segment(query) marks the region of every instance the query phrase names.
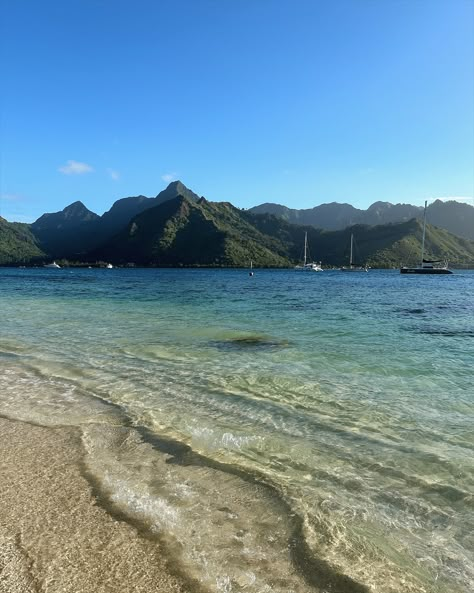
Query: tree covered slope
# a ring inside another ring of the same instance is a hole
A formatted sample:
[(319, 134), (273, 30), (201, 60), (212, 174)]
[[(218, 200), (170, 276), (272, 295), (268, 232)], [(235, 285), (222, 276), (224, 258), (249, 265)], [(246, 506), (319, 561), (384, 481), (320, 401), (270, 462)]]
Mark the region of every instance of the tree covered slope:
[(45, 253), (39, 247), (36, 239), (30, 230), (29, 225), (21, 223), (11, 223), (0, 217), (0, 265), (5, 265), (24, 264), (31, 263), (45, 257)]
[(177, 266), (181, 265), (222, 266), (248, 266), (251, 259), (256, 265), (273, 266), (287, 266), (291, 263), (287, 255), (287, 248), (277, 239), (262, 233), (243, 216), (240, 210), (228, 203), (211, 203), (202, 198), (196, 201), (184, 196), (178, 196), (144, 212), (133, 219), (128, 226), (100, 248), (92, 252), (92, 256), (116, 262), (132, 262), (149, 265)]

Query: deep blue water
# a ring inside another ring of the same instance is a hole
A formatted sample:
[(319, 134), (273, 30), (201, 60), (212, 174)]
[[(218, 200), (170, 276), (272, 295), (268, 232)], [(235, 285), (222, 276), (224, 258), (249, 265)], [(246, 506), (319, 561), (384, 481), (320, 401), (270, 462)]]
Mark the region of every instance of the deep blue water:
[(89, 469), (118, 508), (158, 531), (174, 560), (211, 591), (281, 592), (344, 591), (471, 591), (474, 586), (473, 545), (473, 465), (474, 272), (466, 271), (449, 276), (402, 276), (395, 270), (355, 274), (257, 270), (252, 278), (246, 270), (0, 269), (1, 330), (0, 335), (0, 414), (49, 426), (70, 424), (81, 428)]

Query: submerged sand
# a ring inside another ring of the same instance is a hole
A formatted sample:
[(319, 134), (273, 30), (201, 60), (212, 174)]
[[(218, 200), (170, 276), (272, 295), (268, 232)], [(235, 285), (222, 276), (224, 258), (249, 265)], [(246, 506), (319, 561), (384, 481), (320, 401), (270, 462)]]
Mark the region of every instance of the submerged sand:
[(141, 536), (133, 526), (115, 519), (96, 503), (89, 484), (81, 472), (82, 450), (78, 432), (72, 428), (46, 428), (0, 418), (0, 593), (128, 593), (167, 593), (178, 592), (183, 593), (187, 590), (177, 577), (171, 574), (158, 543)]

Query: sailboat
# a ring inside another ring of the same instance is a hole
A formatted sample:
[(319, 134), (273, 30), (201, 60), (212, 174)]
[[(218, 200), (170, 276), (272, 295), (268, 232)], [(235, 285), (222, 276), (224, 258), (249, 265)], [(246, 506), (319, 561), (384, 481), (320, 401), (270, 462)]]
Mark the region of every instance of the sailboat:
[(349, 267), (341, 267), (340, 270), (346, 272), (368, 272), (368, 267), (366, 266), (359, 266), (354, 264), (353, 257), (353, 245), (354, 241), (353, 237), (353, 233), (351, 233), (350, 252), (350, 258)]
[(48, 268), (52, 268), (59, 269), (62, 267), (59, 265), (54, 261), (53, 262), (48, 264), (43, 264), (45, 265), (42, 267)]
[(400, 273), (405, 274), (452, 274), (453, 272), (448, 269), (448, 262), (444, 261), (444, 266), (435, 266), (435, 264), (440, 264), (442, 260), (425, 260), (424, 256), (425, 236), (426, 226), (427, 200), (425, 202), (423, 221), (422, 248), (421, 246), (421, 262), (419, 266), (411, 267), (404, 266), (400, 268)]
[(323, 271), (321, 266), (321, 262), (318, 263), (314, 262), (307, 262), (308, 246), (307, 236), (307, 232), (305, 232), (304, 247), (304, 253), (303, 264), (295, 266), (295, 270), (306, 271), (312, 271), (319, 272)]
[(253, 276), (254, 275), (253, 268), (253, 263), (251, 259), (250, 261), (250, 267), (249, 276)]

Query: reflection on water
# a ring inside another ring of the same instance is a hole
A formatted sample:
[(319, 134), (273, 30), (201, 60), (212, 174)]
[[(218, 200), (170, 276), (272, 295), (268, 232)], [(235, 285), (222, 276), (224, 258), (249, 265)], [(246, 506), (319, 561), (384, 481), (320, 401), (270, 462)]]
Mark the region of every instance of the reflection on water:
[(49, 426), (68, 424), (81, 427), (87, 456), (85, 471), (104, 507), (159, 538), (175, 561), (209, 591), (238, 592), (372, 591), (377, 592), (467, 592), (474, 586), (473, 547), (473, 465), (471, 368), (474, 362), (474, 305), (469, 298), (474, 282), (472, 272), (436, 279), (405, 278), (389, 271), (351, 277), (341, 274), (299, 275), (289, 271), (260, 271), (250, 281), (245, 271), (143, 270), (0, 270), (0, 296), (6, 312), (0, 336), (0, 414)]

